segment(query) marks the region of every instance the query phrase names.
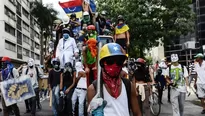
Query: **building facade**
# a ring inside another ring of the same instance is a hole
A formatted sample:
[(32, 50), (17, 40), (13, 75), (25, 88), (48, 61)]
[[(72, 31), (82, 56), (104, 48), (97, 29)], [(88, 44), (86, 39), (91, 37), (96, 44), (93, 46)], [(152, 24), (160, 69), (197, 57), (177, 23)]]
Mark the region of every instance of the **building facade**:
[(4, 56), (8, 56), (12, 58), (12, 62), (16, 64), (16, 67), (24, 62), (27, 62), (28, 58), (30, 58), (30, 57), (34, 59), (36, 64), (40, 64), (40, 30), (36, 20), (30, 13), (30, 4), (29, 0), (1, 0), (0, 7), (0, 53), (0, 57)]

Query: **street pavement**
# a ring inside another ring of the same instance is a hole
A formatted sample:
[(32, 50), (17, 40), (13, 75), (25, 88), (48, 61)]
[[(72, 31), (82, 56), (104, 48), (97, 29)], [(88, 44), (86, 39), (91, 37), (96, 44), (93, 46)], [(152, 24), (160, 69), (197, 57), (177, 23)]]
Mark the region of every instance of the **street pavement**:
[[(205, 116), (205, 114), (203, 115), (201, 114), (202, 108), (198, 105), (194, 105), (197, 103), (199, 104), (199, 100), (197, 99), (195, 94), (192, 92), (190, 96), (186, 98), (185, 107), (185, 114), (184, 116)], [(164, 91), (163, 99), (163, 103), (161, 107), (161, 112), (159, 116), (172, 116), (172, 110), (171, 103), (170, 105), (167, 101), (167, 90)], [(52, 110), (50, 106), (49, 108), (49, 100), (45, 99), (47, 100), (45, 100), (41, 102), (42, 106), (42, 110), (40, 111), (37, 110), (37, 116), (52, 116)], [(30, 114), (25, 114), (25, 110), (26, 111), (24, 102), (20, 102), (22, 103), (18, 103), (19, 108), (21, 112), (21, 116), (30, 116)], [(3, 116), (2, 112), (1, 114), (0, 112), (0, 116)], [(0, 106), (1, 108), (1, 104)]]

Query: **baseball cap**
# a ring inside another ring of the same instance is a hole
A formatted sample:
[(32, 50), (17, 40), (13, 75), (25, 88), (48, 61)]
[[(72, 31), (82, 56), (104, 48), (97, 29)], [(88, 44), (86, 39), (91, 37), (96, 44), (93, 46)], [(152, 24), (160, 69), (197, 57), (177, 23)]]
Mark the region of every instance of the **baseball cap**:
[(195, 56), (193, 57), (195, 58), (203, 58), (205, 56), (201, 53), (199, 53)]

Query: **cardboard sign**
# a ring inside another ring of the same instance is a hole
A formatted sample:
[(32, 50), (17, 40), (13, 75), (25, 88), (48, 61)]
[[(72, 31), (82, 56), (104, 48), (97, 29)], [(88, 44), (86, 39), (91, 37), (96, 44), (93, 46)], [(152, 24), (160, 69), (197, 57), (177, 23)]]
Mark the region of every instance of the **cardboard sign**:
[(10, 106), (11, 105), (25, 100), (35, 96), (35, 92), (32, 85), (30, 78), (28, 75), (24, 75), (16, 79), (11, 79), (1, 82), (1, 91), (6, 104), (6, 106)]

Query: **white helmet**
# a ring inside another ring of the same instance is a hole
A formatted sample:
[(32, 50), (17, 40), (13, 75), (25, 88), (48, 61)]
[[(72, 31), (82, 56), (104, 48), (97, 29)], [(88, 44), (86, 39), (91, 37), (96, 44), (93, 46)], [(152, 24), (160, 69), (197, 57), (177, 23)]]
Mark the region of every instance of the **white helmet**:
[(89, 15), (89, 14), (86, 10), (84, 13), (83, 11), (83, 16), (85, 16)]
[(178, 62), (179, 58), (177, 54), (171, 54), (171, 62)]

